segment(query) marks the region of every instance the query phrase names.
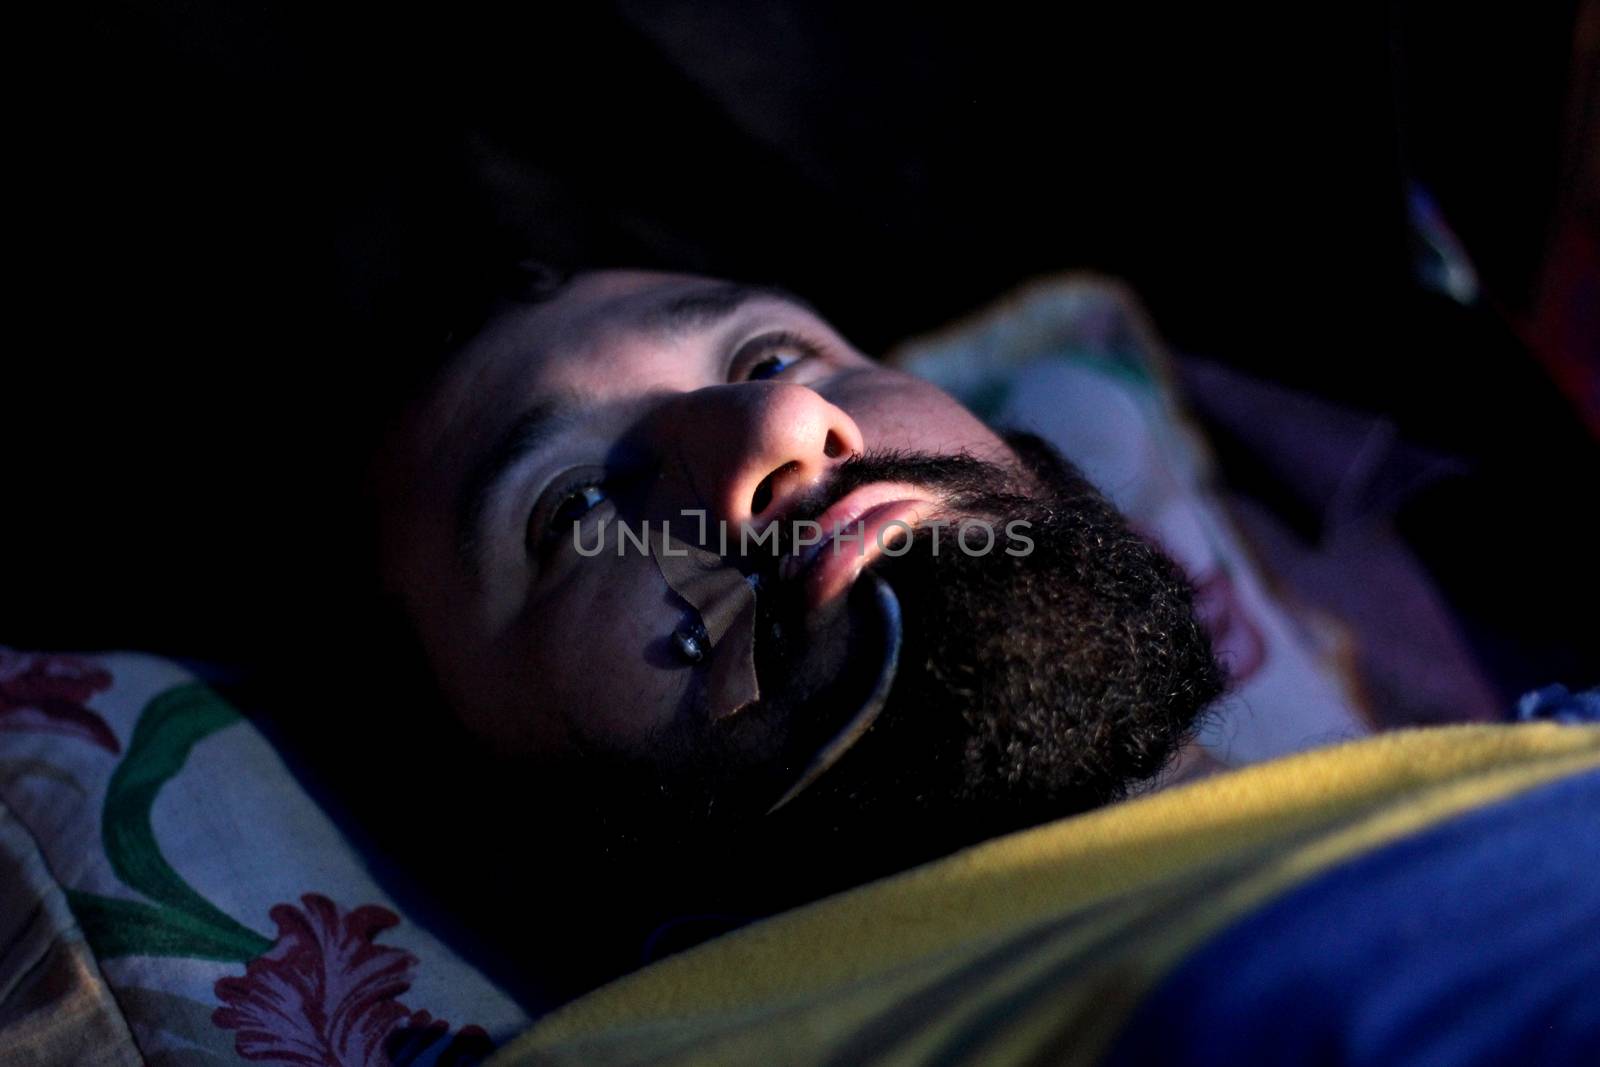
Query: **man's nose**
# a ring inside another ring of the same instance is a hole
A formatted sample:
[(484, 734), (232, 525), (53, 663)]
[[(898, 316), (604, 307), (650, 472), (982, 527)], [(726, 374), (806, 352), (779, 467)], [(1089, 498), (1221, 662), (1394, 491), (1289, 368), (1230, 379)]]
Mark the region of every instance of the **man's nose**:
[(776, 382), (755, 382), (705, 387), (670, 399), (659, 422), (663, 451), (677, 455), (689, 490), (707, 510), (712, 521), (723, 520), (736, 529), (741, 522), (761, 526), (823, 483), (832, 469), (865, 449), (861, 430), (847, 413), (807, 386)]

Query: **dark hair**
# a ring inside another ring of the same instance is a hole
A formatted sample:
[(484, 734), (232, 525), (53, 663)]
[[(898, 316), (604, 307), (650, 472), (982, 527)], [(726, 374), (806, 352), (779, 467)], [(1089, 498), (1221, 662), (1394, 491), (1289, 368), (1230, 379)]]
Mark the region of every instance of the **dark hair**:
[(484, 265), (439, 272), (426, 281), (392, 290), (375, 316), (370, 343), (381, 350), (382, 358), (373, 361), (382, 366), (373, 411), (386, 424), (429, 388), (463, 346), (480, 332), (497, 313), (512, 305), (537, 305), (556, 298), (576, 272), (574, 268), (538, 259), (507, 259), (493, 260)]

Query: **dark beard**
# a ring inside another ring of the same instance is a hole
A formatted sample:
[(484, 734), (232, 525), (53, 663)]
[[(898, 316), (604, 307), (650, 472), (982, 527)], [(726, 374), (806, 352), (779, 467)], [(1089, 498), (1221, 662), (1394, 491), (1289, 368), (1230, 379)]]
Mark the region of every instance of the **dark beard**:
[[(943, 529), (935, 556), (932, 530), (918, 529), (911, 552), (873, 564), (900, 597), (905, 626), (900, 670), (881, 716), (837, 764), (777, 814), (763, 815), (777, 793), (840, 719), (827, 714), (829, 699), (849, 700), (850, 677), (834, 688), (797, 692), (782, 682), (806, 652), (788, 636), (802, 630), (798, 607), (779, 594), (762, 603), (757, 655), (764, 688), (778, 692), (728, 730), (701, 729), (653, 752), (650, 766), (630, 757), (597, 755), (582, 771), (594, 818), (584, 831), (624, 868), (647, 867), (660, 894), (669, 895), (663, 871), (680, 872), (683, 907), (763, 911), (826, 893), (943, 854), (975, 841), (1107, 803), (1159, 771), (1194, 730), (1198, 715), (1223, 689), (1207, 635), (1194, 616), (1191, 588), (1172, 562), (1132, 530), (1096, 490), (1046, 444), (1025, 434), (1008, 439), (1023, 461), (1023, 474), (968, 457), (887, 455), (844, 465), (829, 498), (874, 481), (905, 481), (939, 490), (957, 513), (984, 518), (997, 532), (995, 548), (979, 556), (959, 551), (953, 526)], [(1034, 548), (1025, 555), (1008, 555), (1003, 531), (1012, 521), (1023, 521)]]
[(1009, 440), (1040, 486), (1038, 494), (1000, 504), (1000, 520), (1025, 519), (1034, 548), (1027, 554), (914, 551), (876, 566), (897, 592), (907, 621), (901, 671), (883, 715), (863, 739), (823, 780), (796, 822), (809, 825), (860, 823), (859, 834), (876, 837), (895, 826), (896, 864), (926, 858), (977, 840), (1104, 804), (1157, 773), (1195, 730), (1200, 712), (1221, 693), (1224, 680), (1194, 609), (1192, 588), (1175, 565), (1130, 526), (1082, 476), (1039, 439), (1015, 434)]

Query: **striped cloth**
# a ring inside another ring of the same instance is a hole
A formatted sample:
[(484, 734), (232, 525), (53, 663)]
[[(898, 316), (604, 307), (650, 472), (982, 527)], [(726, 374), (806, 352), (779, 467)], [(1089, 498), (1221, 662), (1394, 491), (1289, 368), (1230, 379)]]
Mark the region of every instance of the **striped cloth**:
[(60, 889), (30, 833), (7, 808), (0, 804), (0, 1036), (0, 1065), (7, 1067), (41, 1067), (68, 1063), (82, 1067), (130, 1067), (144, 1062)]

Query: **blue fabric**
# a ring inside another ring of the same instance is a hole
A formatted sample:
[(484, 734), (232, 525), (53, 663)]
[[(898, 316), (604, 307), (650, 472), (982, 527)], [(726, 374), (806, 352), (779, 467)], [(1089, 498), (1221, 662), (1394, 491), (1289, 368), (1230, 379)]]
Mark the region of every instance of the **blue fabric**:
[(1493, 1064), (1600, 1065), (1600, 772), (1587, 772), (1464, 815), (1435, 828), (1347, 862), (1254, 912), (1200, 947), (1141, 1004), (1108, 1058), (1109, 1064), (1341, 1064), (1447, 1067)]
[(1553, 721), (1571, 724), (1582, 723), (1600, 723), (1600, 688), (1571, 693), (1564, 685), (1554, 684), (1529, 692), (1519, 699), (1515, 717), (1517, 721)]

